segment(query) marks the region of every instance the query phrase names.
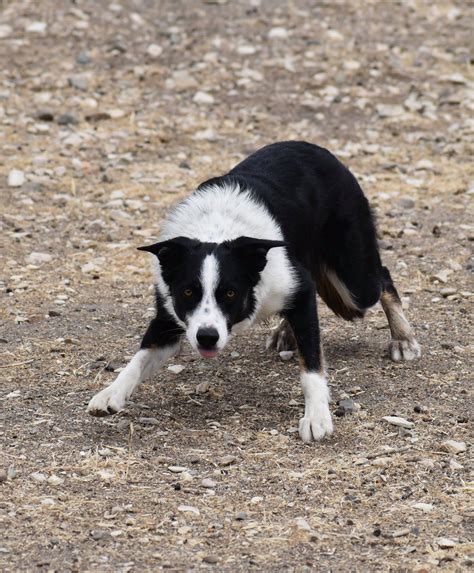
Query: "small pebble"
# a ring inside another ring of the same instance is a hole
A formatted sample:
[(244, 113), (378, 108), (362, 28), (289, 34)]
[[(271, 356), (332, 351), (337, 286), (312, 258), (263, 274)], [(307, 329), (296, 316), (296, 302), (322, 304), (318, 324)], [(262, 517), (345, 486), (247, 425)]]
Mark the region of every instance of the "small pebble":
[(268, 32), (267, 37), (270, 39), (285, 39), (287, 38), (289, 34), (287, 29), (282, 27), (274, 27)]
[(441, 444), (440, 448), (444, 451), (456, 455), (462, 452), (466, 451), (467, 447), (465, 442), (452, 440), (447, 440)]
[(219, 465), (224, 466), (228, 466), (235, 462), (237, 459), (237, 457), (229, 454), (222, 457), (219, 461)]
[(38, 483), (42, 483), (46, 482), (47, 478), (45, 474), (40, 472), (34, 472), (30, 474), (30, 478), (34, 481)]
[(415, 509), (416, 509), (420, 510), (424, 512), (431, 512), (433, 509), (433, 505), (429, 503), (425, 503), (419, 502), (421, 503), (416, 503), (411, 506)]
[(407, 420), (401, 417), (393, 416), (386, 416), (382, 418), (382, 419), (392, 425), (394, 425), (400, 427), (409, 429), (414, 427), (414, 423)]
[(210, 383), (207, 381), (206, 381), (199, 383), (196, 387), (196, 393), (198, 394), (202, 394), (207, 393), (210, 387)]
[(175, 466), (171, 465), (167, 468), (170, 472), (175, 473), (180, 473), (184, 472), (188, 470), (188, 468), (183, 466)]
[(202, 487), (212, 489), (216, 487), (218, 483), (210, 478), (204, 478), (201, 483), (201, 485)]
[(168, 365), (168, 370), (175, 374), (180, 374), (185, 368), (185, 366), (181, 365), (170, 365), (169, 367)]
[(197, 91), (192, 100), (196, 103), (206, 105), (212, 105), (215, 101), (214, 97), (212, 95), (202, 91)]
[(150, 44), (147, 49), (147, 55), (154, 59), (159, 57), (163, 52), (163, 48), (160, 46), (156, 44)]
[(440, 537), (435, 539), (435, 541), (439, 547), (444, 549), (451, 548), (455, 547), (458, 543), (449, 538), (444, 537)]
[(39, 265), (43, 263), (47, 263), (52, 261), (53, 260), (53, 256), (51, 254), (47, 253), (36, 252), (32, 252), (25, 259), (28, 264)]
[(279, 354), (280, 359), (283, 361), (288, 361), (292, 359), (294, 355), (294, 352), (292, 351), (280, 351)]
[(308, 522), (302, 517), (298, 517), (294, 519), (294, 523), (299, 530), (311, 532), (311, 528)]
[(26, 180), (24, 172), (20, 170), (14, 169), (9, 172), (8, 177), (8, 186), (11, 187), (20, 187), (24, 184)]
[(92, 530), (90, 534), (93, 540), (98, 541), (108, 537), (109, 535), (110, 534), (106, 531), (100, 530)]
[(353, 399), (348, 398), (346, 399), (339, 400), (337, 410), (336, 408), (335, 415), (341, 417), (359, 410), (361, 406), (357, 404)]
[(200, 513), (199, 509), (193, 506), (187, 505), (181, 505), (179, 506), (178, 507), (178, 511), (185, 513), (192, 513), (196, 515), (200, 515)]

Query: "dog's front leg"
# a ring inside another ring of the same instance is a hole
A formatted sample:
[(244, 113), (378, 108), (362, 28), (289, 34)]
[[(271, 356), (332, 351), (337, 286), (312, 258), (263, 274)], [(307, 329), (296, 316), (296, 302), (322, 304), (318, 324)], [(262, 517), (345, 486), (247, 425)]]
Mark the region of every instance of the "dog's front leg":
[(113, 383), (94, 396), (88, 405), (87, 412), (94, 416), (105, 416), (117, 413), (125, 406), (126, 402), (140, 383), (154, 373), (166, 360), (175, 355), (179, 350), (182, 330), (173, 320), (156, 318), (151, 322), (143, 339), (139, 350)]
[(301, 385), (305, 398), (305, 413), (299, 424), (299, 433), (302, 440), (308, 443), (314, 440), (318, 440), (332, 433), (333, 429), (331, 414), (329, 408), (329, 391), (324, 370), (316, 303), (316, 295), (313, 281), (309, 277), (304, 280), (294, 298), (291, 309), (285, 311), (284, 314), (293, 329), (300, 356), (301, 372)]

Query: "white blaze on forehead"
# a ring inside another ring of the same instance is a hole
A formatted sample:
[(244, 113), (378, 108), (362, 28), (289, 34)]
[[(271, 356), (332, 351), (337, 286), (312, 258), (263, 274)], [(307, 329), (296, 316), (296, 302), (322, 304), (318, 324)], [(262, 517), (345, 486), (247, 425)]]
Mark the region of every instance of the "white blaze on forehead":
[(206, 256), (202, 264), (200, 278), (202, 289), (202, 299), (197, 307), (187, 318), (187, 325), (186, 334), (192, 346), (196, 349), (198, 348), (197, 335), (200, 328), (215, 328), (219, 336), (216, 346), (219, 351), (226, 345), (229, 336), (226, 319), (223, 314), (216, 301), (215, 294), (219, 281), (220, 274), (218, 261), (215, 256), (211, 254)]
[(219, 280), (219, 267), (217, 259), (214, 255), (207, 255), (203, 262), (200, 279), (203, 291), (203, 297), (202, 299), (205, 304), (209, 304), (214, 296)]

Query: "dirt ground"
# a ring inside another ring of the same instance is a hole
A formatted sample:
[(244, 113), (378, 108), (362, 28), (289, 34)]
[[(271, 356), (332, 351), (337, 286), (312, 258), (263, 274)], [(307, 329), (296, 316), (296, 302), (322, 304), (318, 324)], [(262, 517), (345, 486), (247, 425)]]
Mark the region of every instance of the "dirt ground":
[[(420, 0), (170, 1), (135, 0), (101, 1), (5, 0), (0, 3), (0, 185), (2, 206), (1, 299), (1, 346), (0, 571), (319, 571), (461, 571), (473, 564), (469, 407), (472, 396), (472, 200), (474, 193), (473, 145), (472, 2)], [(382, 311), (376, 307), (362, 323), (342, 323), (321, 305), (321, 318), (334, 410), (342, 397), (356, 401), (356, 413), (336, 418), (334, 437), (314, 445), (303, 445), (295, 431), (303, 409), (296, 360), (285, 362), (264, 348), (267, 324), (232, 342), (219, 361), (199, 361), (188, 348), (171, 363), (186, 367), (179, 374), (166, 369), (139, 389), (126, 412), (108, 419), (93, 419), (84, 412), (90, 397), (112, 379), (135, 351), (154, 306), (148, 256), (134, 249), (156, 238), (164, 212), (202, 180), (225, 171), (250, 152), (267, 143), (287, 139), (306, 139), (331, 149), (356, 173), (377, 214), (382, 256), (391, 269), (424, 354), (417, 363), (395, 364), (386, 357), (389, 334)], [(398, 415), (413, 423), (411, 428), (394, 427), (381, 418)], [(446, 439), (461, 442), (458, 453), (446, 451)]]

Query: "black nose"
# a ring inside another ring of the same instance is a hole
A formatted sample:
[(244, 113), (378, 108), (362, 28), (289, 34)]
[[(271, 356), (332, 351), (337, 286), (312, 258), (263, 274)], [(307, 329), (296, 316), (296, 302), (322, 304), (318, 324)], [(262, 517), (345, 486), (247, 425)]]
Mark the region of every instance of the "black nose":
[(202, 348), (206, 349), (210, 349), (214, 348), (219, 338), (218, 332), (215, 328), (211, 327), (206, 327), (204, 328), (200, 328), (197, 333), (196, 337), (199, 344)]

